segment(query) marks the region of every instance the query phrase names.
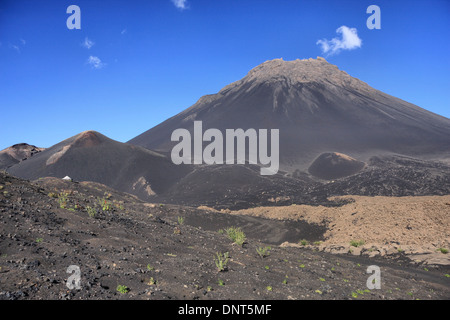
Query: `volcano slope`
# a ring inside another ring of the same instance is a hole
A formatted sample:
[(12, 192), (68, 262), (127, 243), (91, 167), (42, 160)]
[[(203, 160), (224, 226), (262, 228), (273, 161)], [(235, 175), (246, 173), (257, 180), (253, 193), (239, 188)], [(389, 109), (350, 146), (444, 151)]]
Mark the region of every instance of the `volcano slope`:
[[(33, 183), (0, 172), (0, 299), (268, 299), (450, 299), (449, 268), (444, 266), (423, 266), (410, 263), (399, 253), (390, 259), (357, 257), (350, 255), (337, 255), (293, 247), (280, 247), (273, 243), (265, 255), (259, 255), (255, 249), (266, 247), (268, 242), (261, 241), (270, 230), (264, 228), (258, 231), (257, 225), (267, 226), (267, 222), (259, 223), (258, 217), (233, 216), (187, 207), (146, 203), (129, 194), (121, 193), (97, 183), (75, 183), (49, 177)], [(249, 236), (243, 245), (234, 244), (226, 235), (212, 230), (226, 227), (240, 224)], [(381, 268), (381, 289), (367, 290), (366, 283), (369, 275), (365, 272), (370, 264)], [(320, 241), (322, 229), (305, 223), (294, 237)], [(81, 273), (80, 289), (68, 289), (65, 284), (71, 274), (66, 272), (70, 265), (79, 266)], [(224, 271), (218, 271), (214, 259), (217, 253), (229, 253), (230, 259)], [(272, 243), (279, 242), (285, 239), (272, 239)], [(201, 226), (191, 226), (205, 220)], [(211, 219), (198, 219), (202, 215)], [(278, 225), (277, 234), (283, 226)], [(123, 285), (121, 292), (116, 289)], [(216, 220), (211, 215), (218, 215)]]
[(18, 177), (32, 180), (45, 177), (57, 177), (61, 178), (68, 176), (77, 181), (89, 181), (98, 182), (121, 191), (129, 192), (138, 196), (142, 199), (148, 199), (157, 193), (165, 191), (173, 182), (178, 180), (188, 172), (189, 168), (174, 165), (169, 159), (162, 155), (144, 148), (115, 141), (95, 131), (85, 131), (61, 142), (30, 158), (9, 168), (8, 172)]

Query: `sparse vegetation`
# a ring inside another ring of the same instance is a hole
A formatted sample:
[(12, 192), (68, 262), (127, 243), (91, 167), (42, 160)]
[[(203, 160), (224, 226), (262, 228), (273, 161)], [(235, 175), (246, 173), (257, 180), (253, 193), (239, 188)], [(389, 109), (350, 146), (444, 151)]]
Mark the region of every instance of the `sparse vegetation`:
[(309, 243), (307, 240), (303, 239), (299, 241), (300, 244), (304, 246), (308, 245)]
[(362, 240), (351, 240), (350, 243), (350, 245), (354, 247), (358, 247), (364, 245), (365, 242)]
[(119, 293), (124, 294), (128, 293), (130, 291), (128, 287), (124, 285), (118, 285), (116, 289)]
[(123, 204), (119, 202), (119, 203), (113, 200), (113, 203), (116, 208), (123, 211), (124, 209), (125, 211)]
[(437, 250), (444, 254), (446, 254), (450, 251), (448, 249), (444, 248), (440, 248)]
[(231, 227), (224, 230), (228, 237), (235, 243), (241, 246), (245, 243), (246, 239), (245, 233), (238, 227)]
[(271, 254), (270, 253), (271, 247), (269, 246), (265, 246), (267, 247), (257, 247), (256, 250), (258, 254), (261, 258), (263, 258)]
[(60, 206), (60, 208), (65, 209), (67, 205), (68, 199), (68, 197), (69, 193), (65, 192), (60, 192), (58, 196), (58, 202)]
[(110, 203), (106, 198), (101, 198), (103, 199), (98, 198), (98, 203), (104, 212), (105, 211), (111, 211), (112, 207), (111, 201)]
[(86, 209), (89, 217), (94, 218), (97, 212), (95, 211), (97, 210), (91, 207), (89, 205)]
[(214, 261), (217, 268), (219, 272), (224, 271), (226, 270), (228, 261), (229, 261), (229, 254), (228, 252), (222, 253), (217, 252), (215, 258), (214, 256)]
[(360, 295), (363, 295), (365, 293), (370, 293), (370, 291), (366, 289), (364, 290), (359, 289), (355, 291)]
[[(81, 184), (72, 184), (74, 190), (54, 189), (54, 184), (48, 189), (33, 186), (29, 188), (5, 187), (12, 195), (8, 203), (14, 208), (2, 216), (2, 223), (10, 221), (9, 215), (14, 215), (11, 224), (2, 234), (8, 245), (0, 251), (1, 275), (11, 277), (11, 283), (18, 283), (16, 290), (27, 290), (29, 283), (19, 284), (23, 275), (28, 276), (33, 269), (40, 270), (48, 279), (42, 285), (58, 290), (66, 269), (71, 262), (72, 242), (86, 254), (73, 262), (98, 268), (94, 272), (101, 279), (87, 290), (60, 290), (61, 298), (85, 299), (89, 297), (104, 298), (112, 293), (113, 298), (159, 299), (167, 296), (174, 297), (226, 299), (240, 298), (249, 299), (261, 297), (283, 298), (350, 299), (354, 300), (383, 298), (413, 300), (419, 297), (437, 299), (448, 296), (445, 284), (450, 283), (450, 276), (447, 270), (425, 264), (410, 268), (403, 260), (395, 261), (395, 269), (401, 261), (401, 268), (414, 272), (415, 281), (401, 281), (395, 272), (391, 273), (390, 260), (386, 259), (385, 285), (382, 290), (364, 290), (367, 277), (365, 269), (370, 260), (344, 257), (340, 255), (324, 255), (303, 249), (310, 247), (286, 248), (267, 244), (268, 237), (261, 239), (247, 239), (243, 249), (228, 238), (232, 225), (246, 231), (244, 219), (231, 216), (215, 221), (215, 230), (222, 228), (224, 235), (202, 230), (189, 227), (189, 217), (194, 216), (196, 208), (167, 208), (168, 212), (163, 214), (158, 205), (146, 206), (121, 193), (116, 194), (109, 200), (103, 197), (104, 192), (87, 193), (91, 187)], [(52, 290), (28, 291), (31, 299), (56, 298)], [(365, 247), (370, 248), (371, 238), (355, 235), (343, 240), (348, 250), (350, 239), (365, 239)], [(24, 271), (15, 276), (12, 261), (23, 261)], [(105, 213), (97, 196), (111, 204), (111, 211), (118, 214)], [(435, 292), (426, 286), (428, 278), (435, 279), (443, 286), (435, 286)], [(443, 243), (431, 249), (442, 258), (449, 256), (437, 251), (439, 247), (450, 248)], [(117, 206), (122, 203), (127, 206), (127, 215), (120, 213)], [(396, 250), (401, 246), (395, 242), (388, 248), (398, 256)], [(181, 229), (182, 235), (176, 236), (172, 234), (174, 228)], [(56, 252), (47, 264), (44, 259), (51, 252)], [(55, 277), (53, 270), (63, 275), (56, 278), (58, 283), (51, 282)], [(61, 210), (57, 200), (65, 203), (65, 210)], [(308, 238), (310, 244), (318, 245), (314, 238)], [(146, 217), (151, 213), (155, 214), (152, 220)], [(32, 226), (34, 219), (38, 219), (38, 225)], [(75, 215), (66, 211), (71, 209), (76, 211)], [(82, 280), (83, 288), (90, 285)], [(43, 222), (50, 224), (48, 229), (44, 227)], [(28, 194), (35, 191), (33, 197), (28, 198)], [(295, 242), (307, 235), (294, 238)], [(120, 241), (124, 235), (129, 241)], [(27, 181), (19, 182), (27, 187)], [(0, 300), (6, 294), (0, 293)], [(6, 251), (11, 257), (6, 259)], [(357, 251), (361, 248), (350, 247)]]

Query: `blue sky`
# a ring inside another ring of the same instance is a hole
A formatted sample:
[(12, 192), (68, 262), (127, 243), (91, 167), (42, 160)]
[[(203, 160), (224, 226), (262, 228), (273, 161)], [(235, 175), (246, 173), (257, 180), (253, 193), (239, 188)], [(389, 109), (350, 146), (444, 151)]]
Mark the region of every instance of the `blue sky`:
[[(63, 0), (0, 0), (0, 150), (21, 141), (45, 148), (85, 130), (96, 130), (116, 140), (125, 142), (195, 103), (201, 96), (217, 92), (224, 86), (245, 76), (250, 69), (267, 60), (278, 58), (289, 60), (323, 56), (331, 63), (375, 88), (449, 118), (450, 114), (450, 43), (450, 0), (371, 1), (237, 0), (220, 1), (208, 0), (101, 1)], [(324, 54), (318, 41), (342, 37), (336, 30), (342, 26), (355, 29), (361, 45), (332, 54)], [(381, 8), (381, 30), (371, 30), (366, 27), (367, 7), (374, 4)], [(81, 30), (69, 30), (66, 25), (68, 6), (74, 4), (81, 8)]]

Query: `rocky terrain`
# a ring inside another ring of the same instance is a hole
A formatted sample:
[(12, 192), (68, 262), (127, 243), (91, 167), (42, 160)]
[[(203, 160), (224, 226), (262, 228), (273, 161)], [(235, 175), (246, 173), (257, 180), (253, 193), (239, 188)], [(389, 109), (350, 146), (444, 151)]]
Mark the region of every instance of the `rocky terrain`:
[[(116, 191), (98, 183), (86, 182), (71, 182), (53, 178), (46, 178), (31, 182), (0, 173), (0, 299), (255, 299), (450, 299), (449, 266), (413, 263), (400, 251), (388, 258), (376, 256), (371, 258), (347, 253), (337, 255), (301, 247), (285, 247), (278, 244), (304, 239), (312, 243), (327, 240), (326, 228), (307, 219), (289, 222), (242, 215), (233, 215), (208, 209), (144, 202), (134, 196)], [(381, 289), (368, 290), (366, 283), (368, 276), (366, 268), (375, 264), (381, 268)], [(66, 272), (70, 265), (77, 265), (81, 271), (81, 289), (68, 289), (66, 283), (71, 274)], [(223, 231), (232, 226), (241, 227), (247, 237), (243, 244), (235, 243)], [(218, 271), (217, 254), (223, 258), (226, 252), (229, 258), (222, 271)]]
[(370, 257), (392, 255), (402, 252), (411, 260), (427, 264), (433, 264), (450, 265), (450, 255), (446, 254), (450, 247), (450, 235), (449, 231), (450, 221), (450, 196), (441, 196), (407, 197), (375, 197), (353, 196), (338, 197), (352, 201), (337, 207), (298, 205), (283, 207), (260, 207), (235, 211), (229, 211), (230, 214), (243, 215), (288, 221), (305, 221), (326, 226), (324, 240), (315, 244), (310, 241), (297, 241), (293, 243), (285, 242), (283, 246), (305, 246), (327, 252), (342, 253), (350, 253), (354, 255), (365, 255)]

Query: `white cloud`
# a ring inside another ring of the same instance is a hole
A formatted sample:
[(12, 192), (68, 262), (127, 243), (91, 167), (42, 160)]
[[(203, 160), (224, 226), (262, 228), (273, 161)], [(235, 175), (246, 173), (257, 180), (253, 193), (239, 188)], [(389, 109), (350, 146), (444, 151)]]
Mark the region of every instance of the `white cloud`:
[(82, 46), (88, 49), (89, 49), (95, 44), (92, 40), (88, 39), (88, 38), (87, 36), (82, 44)]
[(19, 47), (19, 46), (13, 44), (9, 44), (9, 48), (10, 48), (14, 50), (18, 53), (19, 53), (20, 55), (21, 51)]
[(323, 54), (330, 55), (338, 54), (342, 50), (352, 50), (358, 48), (360, 48), (362, 44), (362, 40), (358, 36), (356, 28), (349, 28), (346, 26), (341, 26), (335, 31), (342, 36), (340, 38), (336, 37), (330, 40), (325, 39), (319, 40), (315, 43), (321, 46), (322, 52)]
[(25, 40), (21, 38), (20, 41), (22, 44), (22, 45), (26, 45), (26, 40)]
[(178, 9), (183, 10), (187, 9), (188, 8), (187, 5), (187, 0), (171, 0), (172, 2)]
[(100, 69), (104, 67), (106, 65), (98, 57), (94, 56), (89, 56), (88, 60), (87, 61), (88, 64), (91, 65), (92, 68), (96, 69)]
[(124, 35), (127, 31), (126, 27), (125, 30), (124, 28), (121, 32), (121, 35)]

